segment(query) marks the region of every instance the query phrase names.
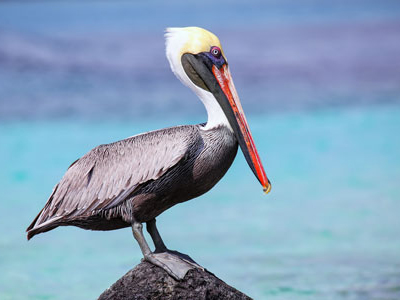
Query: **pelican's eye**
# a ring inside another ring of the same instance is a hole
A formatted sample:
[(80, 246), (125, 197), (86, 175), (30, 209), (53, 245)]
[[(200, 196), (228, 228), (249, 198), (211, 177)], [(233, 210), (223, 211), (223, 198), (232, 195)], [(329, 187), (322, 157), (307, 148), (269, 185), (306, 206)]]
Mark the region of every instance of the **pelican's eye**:
[(221, 51), (219, 47), (215, 46), (213, 46), (210, 51), (213, 56), (217, 58), (219, 58), (221, 55)]

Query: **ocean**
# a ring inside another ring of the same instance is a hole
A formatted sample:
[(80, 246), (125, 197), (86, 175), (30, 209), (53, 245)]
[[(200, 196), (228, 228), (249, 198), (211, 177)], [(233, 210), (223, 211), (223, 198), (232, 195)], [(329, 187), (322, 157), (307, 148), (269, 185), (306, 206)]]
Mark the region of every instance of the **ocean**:
[(74, 227), (59, 228), (26, 241), (25, 229), (44, 205), (53, 188), (71, 163), (97, 145), (111, 142), (146, 131), (177, 125), (202, 123), (206, 120), (206, 113), (199, 100), (173, 76), (165, 57), (163, 35), (165, 27), (197, 25), (210, 29), (219, 36), (230, 65), (231, 71), (266, 172), (272, 183), (272, 192), (265, 196), (240, 151), (228, 173), (211, 191), (200, 197), (172, 207), (156, 219), (167, 247), (184, 253), (231, 285), (256, 299), (400, 299), (400, 138), (400, 4), (396, 1), (285, 1), (218, 2), (187, 3), (183, 1), (130, 2), (64, 1), (0, 2), (0, 299), (94, 299), (141, 260), (141, 252), (129, 228), (106, 232), (85, 231)]

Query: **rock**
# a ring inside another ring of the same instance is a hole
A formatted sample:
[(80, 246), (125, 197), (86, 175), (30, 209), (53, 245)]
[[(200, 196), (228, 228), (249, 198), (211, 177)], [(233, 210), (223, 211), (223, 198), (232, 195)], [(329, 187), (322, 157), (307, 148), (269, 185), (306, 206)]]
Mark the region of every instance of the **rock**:
[(195, 269), (190, 269), (182, 281), (177, 281), (161, 268), (153, 265), (143, 260), (142, 262), (123, 276), (109, 288), (101, 294), (98, 300), (123, 300), (166, 299), (251, 299), (251, 298), (222, 281), (213, 274), (205, 270)]

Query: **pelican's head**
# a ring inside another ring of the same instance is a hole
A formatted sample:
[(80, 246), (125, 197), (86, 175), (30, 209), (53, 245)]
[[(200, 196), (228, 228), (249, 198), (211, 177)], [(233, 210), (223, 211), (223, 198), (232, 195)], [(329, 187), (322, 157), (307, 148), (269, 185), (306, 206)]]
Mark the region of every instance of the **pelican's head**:
[(208, 129), (221, 125), (225, 125), (234, 132), (246, 159), (250, 167), (262, 185), (266, 193), (270, 192), (271, 187), (270, 183), (266, 175), (251, 134), (238, 96), (229, 71), (227, 60), (221, 46), (219, 39), (212, 33), (204, 29), (196, 27), (186, 27), (184, 28), (168, 28), (166, 31), (166, 54), (173, 72), (182, 82), (193, 90), (203, 102), (207, 110), (208, 116), (208, 121), (205, 128)]

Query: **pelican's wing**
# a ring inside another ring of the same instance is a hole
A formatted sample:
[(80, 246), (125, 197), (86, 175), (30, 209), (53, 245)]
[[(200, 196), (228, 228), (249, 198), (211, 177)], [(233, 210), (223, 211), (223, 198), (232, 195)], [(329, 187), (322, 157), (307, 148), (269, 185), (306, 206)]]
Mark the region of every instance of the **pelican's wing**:
[(44, 224), (48, 224), (67, 216), (82, 216), (89, 215), (95, 211), (115, 206), (124, 201), (141, 184), (151, 180), (155, 180), (164, 174), (181, 160), (190, 146), (198, 132), (196, 126), (179, 126), (146, 133), (113, 143), (96, 147), (71, 165), (61, 180), (56, 186), (45, 206), (28, 229), (28, 231)]

